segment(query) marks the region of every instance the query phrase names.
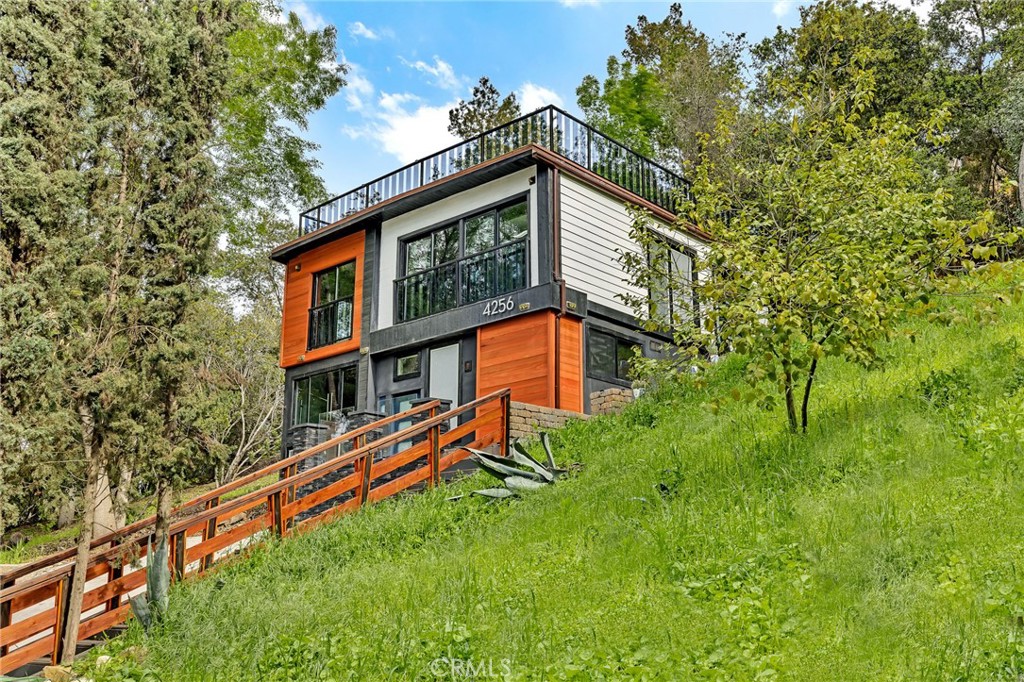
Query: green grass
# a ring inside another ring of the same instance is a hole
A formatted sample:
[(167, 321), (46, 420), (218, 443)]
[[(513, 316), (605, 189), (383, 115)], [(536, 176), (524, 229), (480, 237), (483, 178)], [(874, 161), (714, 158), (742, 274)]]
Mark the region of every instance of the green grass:
[[(938, 327), (912, 321), (917, 341), (898, 340), (885, 347), (885, 367), (870, 372), (835, 361), (826, 363), (812, 401), (812, 428), (805, 438), (787, 435), (782, 414), (731, 401), (715, 416), (705, 405), (739, 383), (744, 359), (730, 356), (710, 375), (706, 386), (674, 385), (655, 391), (619, 416), (575, 424), (555, 436), (556, 455), (584, 465), (579, 475), (525, 499), (495, 504), (474, 497), (447, 503), (452, 487), (384, 503), (303, 536), (271, 544), (208, 578), (174, 588), (168, 619), (160, 631), (146, 637), (136, 625), (101, 653), (132, 652), (89, 674), (97, 680), (342, 680), (470, 679), (469, 671), (518, 680), (861, 679), (1019, 679), (1024, 667), (1024, 340), (1024, 305), (1002, 308), (997, 320)], [(470, 479), (454, 490), (483, 485)]]
[(62, 529), (54, 529), (42, 524), (35, 524), (14, 529), (26, 536), (28, 540), (23, 544), (6, 549), (0, 550), (0, 564), (20, 564), (53, 552), (60, 548), (74, 544), (80, 524), (76, 523)]

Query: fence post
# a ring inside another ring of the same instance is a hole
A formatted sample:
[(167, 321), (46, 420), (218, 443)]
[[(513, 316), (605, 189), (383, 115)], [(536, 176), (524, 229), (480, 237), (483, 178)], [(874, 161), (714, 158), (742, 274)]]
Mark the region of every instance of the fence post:
[[(9, 600), (0, 604), (0, 628), (6, 627), (11, 624), (12, 612), (12, 606), (13, 600)], [(0, 591), (14, 586), (14, 580), (0, 580)], [(4, 656), (8, 653), (8, 649), (7, 645), (0, 641), (0, 656)]]
[(500, 408), (502, 412), (501, 419), (501, 431), (499, 435), (501, 439), (500, 450), (503, 457), (509, 457), (510, 413), (511, 405), (510, 394), (506, 393), (500, 398)]
[[(64, 598), (67, 586), (67, 578), (63, 578), (58, 582), (55, 590), (54, 603), (56, 611), (54, 622), (54, 639), (51, 662), (56, 665), (59, 661), (62, 647), (64, 625), (63, 621), (66, 613), (66, 603)], [(6, 647), (3, 647), (2, 651), (6, 652)]]
[(553, 107), (549, 107), (548, 110), (548, 149), (554, 152), (554, 111)]
[[(107, 577), (108, 583), (119, 579), (123, 574), (123, 566), (119, 564), (115, 566), (112, 562), (115, 559), (111, 559), (109, 562), (108, 576)], [(121, 595), (115, 595), (107, 602), (107, 612), (112, 611), (120, 606), (121, 599)], [(122, 540), (119, 538), (112, 541), (111, 546), (116, 547), (122, 545)]]
[(185, 561), (185, 553), (187, 542), (187, 529), (184, 529), (172, 536), (173, 558), (173, 576), (175, 581), (181, 581), (184, 575)]
[(55, 606), (57, 610), (54, 623), (54, 644), (52, 661), (55, 665), (59, 663), (63, 655), (64, 643), (68, 625), (68, 613), (70, 609), (70, 601), (71, 593), (70, 586), (73, 582), (76, 567), (72, 565), (69, 573), (60, 582), (55, 592)]
[(285, 534), (283, 508), (282, 509), (283, 491), (278, 491), (268, 495), (268, 505), (272, 520), (272, 524), (273, 532), (279, 537), (283, 537)]
[(372, 451), (367, 453), (361, 458), (362, 466), (362, 479), (360, 484), (359, 501), (359, 506), (365, 506), (368, 502), (369, 491), (372, 474), (373, 454)]
[[(203, 534), (203, 542), (215, 537), (217, 533), (218, 517), (215, 516), (209, 520)], [(202, 571), (212, 566), (214, 557), (212, 552), (202, 559), (199, 570)], [(219, 505), (220, 501), (219, 496), (210, 500), (206, 504), (206, 510), (212, 509)]]
[[(431, 426), (428, 432), (429, 450), (428, 458), (430, 475), (429, 486), (432, 487), (440, 483), (440, 423)], [(436, 416), (437, 408), (430, 409), (431, 417)]]

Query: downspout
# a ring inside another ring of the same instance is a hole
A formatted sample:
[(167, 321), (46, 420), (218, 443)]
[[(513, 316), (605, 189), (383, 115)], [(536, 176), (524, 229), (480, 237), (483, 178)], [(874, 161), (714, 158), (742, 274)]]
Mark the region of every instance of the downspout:
[(552, 167), (552, 189), (551, 193), (552, 201), (552, 237), (553, 273), (554, 281), (559, 285), (559, 308), (556, 314), (554, 344), (555, 365), (554, 390), (554, 406), (558, 409), (562, 409), (561, 390), (561, 339), (561, 321), (566, 312), (566, 285), (562, 275), (561, 258), (561, 241), (560, 226), (561, 222), (560, 203), (560, 175), (558, 167)]

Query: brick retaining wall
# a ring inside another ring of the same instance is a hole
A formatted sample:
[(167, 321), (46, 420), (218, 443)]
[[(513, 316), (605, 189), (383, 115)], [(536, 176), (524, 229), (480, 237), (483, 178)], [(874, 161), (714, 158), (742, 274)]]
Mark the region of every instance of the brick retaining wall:
[(634, 401), (634, 394), (632, 389), (622, 388), (609, 388), (604, 390), (595, 392), (590, 394), (590, 400), (591, 414), (595, 415), (610, 414), (616, 414), (620, 412), (629, 404)]
[(512, 438), (526, 438), (535, 437), (541, 431), (551, 431), (563, 427), (570, 419), (588, 419), (588, 415), (566, 410), (557, 409), (516, 402), (512, 402), (510, 408), (510, 434)]

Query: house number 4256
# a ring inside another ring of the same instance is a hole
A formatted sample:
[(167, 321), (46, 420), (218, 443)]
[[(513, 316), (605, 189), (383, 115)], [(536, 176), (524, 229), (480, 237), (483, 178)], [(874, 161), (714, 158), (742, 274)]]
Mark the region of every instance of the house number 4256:
[(490, 301), (487, 303), (483, 311), (483, 316), (492, 316), (502, 314), (511, 311), (516, 306), (512, 297), (508, 297), (506, 298), (501, 298)]

